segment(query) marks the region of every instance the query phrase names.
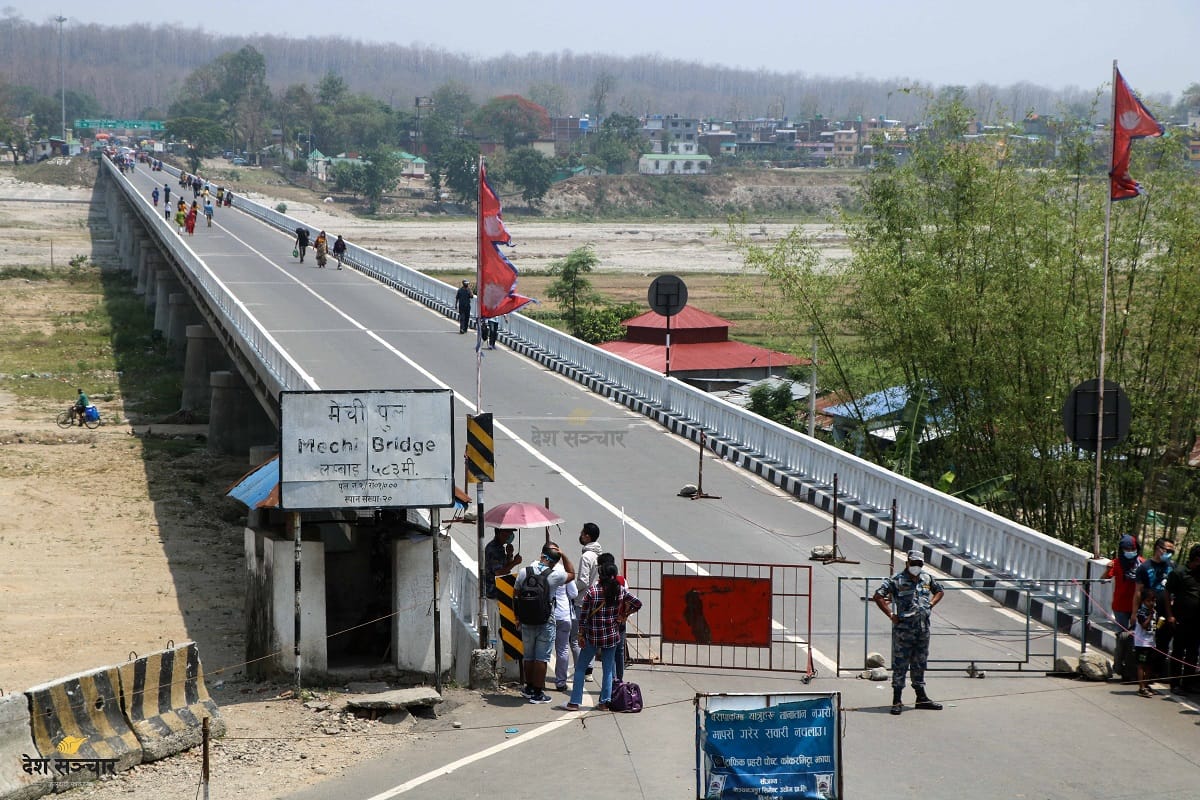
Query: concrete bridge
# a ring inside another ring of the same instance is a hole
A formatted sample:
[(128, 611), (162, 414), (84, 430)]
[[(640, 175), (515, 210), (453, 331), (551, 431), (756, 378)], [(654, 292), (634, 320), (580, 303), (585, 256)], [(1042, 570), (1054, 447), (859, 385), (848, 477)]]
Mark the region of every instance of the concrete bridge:
[[(878, 541), (891, 541), (891, 503), (897, 504), (896, 548), (922, 547), (934, 567), (966, 580), (996, 579), (990, 595), (1038, 620), (1080, 637), (1085, 577), (1103, 571), (1086, 552), (945, 495), (516, 314), (500, 333), (505, 348), (485, 354), (483, 409), (497, 414), (498, 477), (489, 502), (548, 498), (569, 521), (562, 537), (569, 544), (579, 524), (591, 518), (609, 533), (605, 543), (615, 550), (614, 536), (625, 527), (629, 557), (804, 563), (811, 545), (827, 543), (836, 477), (838, 518)], [(181, 407), (209, 414), (211, 449), (228, 453), (277, 444), (278, 400), (281, 390), (451, 387), (458, 394), (457, 416), (474, 413), (475, 361), (472, 338), (458, 338), (451, 319), (454, 287), (350, 243), (345, 271), (318, 270), (291, 257), (291, 232), (303, 222), (241, 197), (217, 212), (215, 226), (184, 237), (149, 202), (149, 192), (166, 181), (177, 192), (176, 175), (139, 168), (124, 176), (104, 159), (100, 178), (122, 263), (137, 274), (137, 285), (164, 336), (179, 348), (186, 368)], [(248, 558), (259, 566), (264, 604), (275, 608), (276, 624), (255, 626), (265, 652), (273, 642), (289, 652), (286, 569), (291, 543), (261, 530), (247, 541)], [(454, 530), (447, 586), (454, 656), (471, 647), (477, 620), (473, 530)], [(353, 546), (349, 526), (366, 523), (330, 515), (305, 520), (305, 564), (347, 576), (370, 560)], [(711, 468), (705, 479), (747, 488), (742, 498), (723, 486), (720, 505), (671, 499), (681, 484), (696, 481), (696, 443), (703, 433)], [(429, 628), (422, 609), (392, 631), (397, 641), (390, 657), (400, 669), (428, 669), (429, 646), (407, 660), (397, 642)], [(323, 602), (308, 612), (315, 639), (323, 638), (328, 625), (351, 623), (352, 608), (371, 599), (357, 596), (328, 601), (350, 616), (338, 617)], [(571, 447), (544, 434), (572, 429), (619, 432), (604, 448)], [(319, 671), (329, 666), (329, 654), (310, 642), (305, 661)], [(421, 571), (392, 552), (392, 580)], [(1088, 629), (1091, 643), (1112, 645), (1111, 629), (1101, 625)], [(1100, 609), (1107, 609), (1108, 587), (1096, 584), (1090, 593)], [(764, 532), (753, 518), (767, 508), (779, 518)], [(687, 546), (667, 542), (671, 531), (686, 532)], [(885, 573), (876, 556), (864, 576)], [(800, 504), (825, 513), (803, 513)]]

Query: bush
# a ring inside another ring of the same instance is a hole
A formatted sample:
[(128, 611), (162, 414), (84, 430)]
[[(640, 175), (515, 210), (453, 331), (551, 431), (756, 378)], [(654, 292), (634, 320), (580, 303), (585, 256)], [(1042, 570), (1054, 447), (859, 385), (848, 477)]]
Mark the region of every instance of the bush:
[(296, 172), (302, 172), (306, 173), (308, 169), (308, 163), (306, 159), (302, 158), (298, 158), (291, 160), (290, 169)]
[(641, 303), (626, 303), (624, 304), (611, 304), (596, 308), (581, 309), (578, 313), (574, 334), (577, 338), (592, 344), (596, 344), (623, 338), (625, 331), (621, 323), (641, 313), (645, 310)]
[(288, 209), (286, 203), (281, 202), (276, 205), (275, 210), (282, 214), (286, 214)]

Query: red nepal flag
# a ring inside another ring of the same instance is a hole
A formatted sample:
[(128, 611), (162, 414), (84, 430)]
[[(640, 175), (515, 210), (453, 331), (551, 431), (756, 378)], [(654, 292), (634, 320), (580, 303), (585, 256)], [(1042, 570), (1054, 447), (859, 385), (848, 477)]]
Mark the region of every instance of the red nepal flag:
[(1131, 143), (1134, 138), (1162, 136), (1163, 128), (1130, 89), (1117, 69), (1115, 73), (1114, 92), (1113, 151), (1110, 175), (1112, 200), (1120, 200), (1138, 196), (1141, 192), (1141, 187), (1129, 174)]
[(515, 293), (518, 270), (500, 250), (500, 245), (511, 245), (511, 239), (502, 220), (500, 201), (487, 180), (485, 166), (481, 159), (479, 166), (478, 274), (479, 315), (485, 319), (500, 316), (516, 310), (532, 300)]

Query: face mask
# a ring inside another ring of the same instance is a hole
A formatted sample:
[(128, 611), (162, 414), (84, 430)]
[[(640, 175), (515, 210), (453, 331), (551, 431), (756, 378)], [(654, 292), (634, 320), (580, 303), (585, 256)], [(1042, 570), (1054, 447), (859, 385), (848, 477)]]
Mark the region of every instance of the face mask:
[(907, 572), (914, 578), (919, 576), (921, 571), (921, 566), (913, 566), (911, 565), (907, 567)]
[(1170, 562), (1173, 556), (1173, 552), (1164, 552), (1161, 557), (1163, 562)]
[(1137, 551), (1122, 551), (1123, 557), (1127, 559), (1134, 559), (1137, 555)]
[(512, 544), (515, 540), (515, 534), (509, 534), (505, 541), (505, 544)]

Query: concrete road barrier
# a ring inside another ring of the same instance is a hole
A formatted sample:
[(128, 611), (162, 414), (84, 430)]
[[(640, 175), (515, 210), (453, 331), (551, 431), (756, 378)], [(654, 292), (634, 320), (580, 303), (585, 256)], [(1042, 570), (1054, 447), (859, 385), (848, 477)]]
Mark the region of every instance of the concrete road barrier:
[(186, 643), (178, 647), (158, 652), (134, 660), (119, 667), (121, 696), (127, 718), (141, 746), (145, 762), (158, 760), (201, 744), (203, 719), (210, 718), (210, 736), (224, 735), (225, 727), (216, 704), (208, 694), (196, 643)]
[(43, 761), (50, 763), (55, 791), (130, 768), (142, 762), (142, 748), (124, 716), (118, 691), (120, 678), (116, 667), (105, 667), (34, 687), (26, 691), (33, 741)]
[[(43, 796), (52, 790), (52, 779), (40, 769), (35, 773), (31, 759), (41, 759), (32, 739), (28, 701), (24, 693), (0, 697), (0, 800), (29, 800)], [(24, 770), (22, 765), (29, 766), (29, 771)]]

